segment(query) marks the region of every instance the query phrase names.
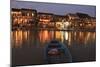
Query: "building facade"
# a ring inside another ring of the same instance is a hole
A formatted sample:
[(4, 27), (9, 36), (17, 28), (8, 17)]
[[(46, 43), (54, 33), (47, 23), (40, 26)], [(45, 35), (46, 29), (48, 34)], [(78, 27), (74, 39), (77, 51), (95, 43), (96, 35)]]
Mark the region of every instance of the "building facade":
[(38, 26), (44, 28), (53, 27), (53, 21), (54, 15), (51, 13), (43, 13), (39, 12), (37, 15), (37, 17), (39, 21)]
[(37, 11), (32, 9), (28, 9), (22, 8), (23, 9), (12, 8), (11, 11), (11, 18), (13, 19), (11, 19), (13, 27), (13, 28), (16, 27), (14, 28), (18, 27), (16, 28), (26, 27), (32, 25), (34, 25), (37, 15)]

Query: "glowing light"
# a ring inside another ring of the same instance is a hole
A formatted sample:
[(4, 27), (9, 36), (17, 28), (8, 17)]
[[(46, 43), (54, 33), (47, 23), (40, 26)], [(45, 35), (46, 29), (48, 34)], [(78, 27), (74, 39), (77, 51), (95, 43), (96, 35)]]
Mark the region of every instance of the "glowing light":
[(65, 22), (65, 25), (68, 26), (69, 26), (69, 22)]
[(68, 40), (68, 32), (65, 32), (65, 40)]
[(63, 42), (64, 37), (63, 36), (62, 32), (56, 31), (56, 39), (61, 40)]
[(79, 25), (82, 26), (82, 24)]
[(29, 16), (29, 13), (27, 13), (27, 16)]
[(63, 24), (60, 22), (56, 22), (56, 26), (58, 29), (62, 29), (63, 28)]
[(24, 36), (27, 41), (28, 36), (28, 34), (27, 36), (28, 32), (26, 30), (23, 35), (24, 35)]
[(71, 32), (69, 32), (68, 35), (68, 44), (70, 47), (71, 43), (71, 38), (72, 40), (71, 36)]
[(50, 40), (50, 38), (49, 34), (47, 30), (43, 31), (42, 30), (39, 34), (39, 37), (40, 41), (44, 43), (46, 41)]
[(45, 22), (50, 22), (50, 20), (42, 19), (39, 20)]
[(32, 13), (32, 16), (34, 16), (34, 13)]
[(22, 43), (22, 31), (17, 31), (16, 30), (15, 35), (14, 39), (15, 37), (15, 44), (16, 42), (15, 46), (17, 47), (20, 47)]

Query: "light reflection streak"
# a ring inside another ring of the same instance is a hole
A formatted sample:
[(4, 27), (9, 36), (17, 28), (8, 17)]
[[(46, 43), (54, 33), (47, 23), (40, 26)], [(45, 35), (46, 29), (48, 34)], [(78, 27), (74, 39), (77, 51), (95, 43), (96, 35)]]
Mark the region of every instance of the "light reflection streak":
[(60, 31), (47, 31), (49, 30), (38, 31), (36, 34), (33, 30), (33, 32), (29, 31), (25, 31), (20, 30), (16, 31), (11, 32), (12, 39), (12, 43), (11, 41), (13, 47), (20, 47), (24, 45), (24, 43), (27, 43), (27, 45), (31, 43), (38, 42), (40, 42), (37, 44), (41, 45), (44, 44), (45, 46), (45, 42), (49, 42), (51, 40), (56, 39), (64, 43), (65, 41), (66, 43), (66, 45), (71, 46), (74, 44), (72, 43), (76, 43), (82, 45), (82, 44), (87, 45), (89, 44), (87, 43), (95, 42), (96, 38), (96, 33), (94, 32), (74, 32)]
[(68, 32), (65, 32), (65, 40), (68, 40)]

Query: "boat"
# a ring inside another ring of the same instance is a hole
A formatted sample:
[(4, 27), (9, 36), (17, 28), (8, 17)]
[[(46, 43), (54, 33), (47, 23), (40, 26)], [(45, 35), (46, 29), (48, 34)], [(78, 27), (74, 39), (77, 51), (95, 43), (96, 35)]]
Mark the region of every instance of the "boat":
[(66, 62), (71, 63), (72, 61), (72, 57), (69, 50), (65, 45), (66, 44), (64, 44), (59, 41), (55, 40), (51, 40), (47, 45), (45, 48), (45, 52), (44, 56), (45, 54), (44, 58), (45, 56), (45, 61), (48, 63), (62, 63)]

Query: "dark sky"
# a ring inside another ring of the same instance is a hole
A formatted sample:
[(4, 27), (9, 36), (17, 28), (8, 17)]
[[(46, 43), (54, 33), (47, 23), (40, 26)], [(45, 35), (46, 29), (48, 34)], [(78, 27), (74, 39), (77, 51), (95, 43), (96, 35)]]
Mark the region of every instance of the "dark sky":
[(62, 4), (48, 3), (42, 3), (38, 2), (37, 4), (37, 2), (33, 2), (21, 1), (12, 1), (11, 4), (11, 8), (26, 8), (35, 9), (39, 12), (47, 12), (56, 14), (61, 15), (66, 15), (68, 13), (74, 13), (79, 12), (89, 14), (91, 16), (95, 17), (96, 15), (96, 7), (95, 6), (85, 5), (80, 5), (66, 4)]

